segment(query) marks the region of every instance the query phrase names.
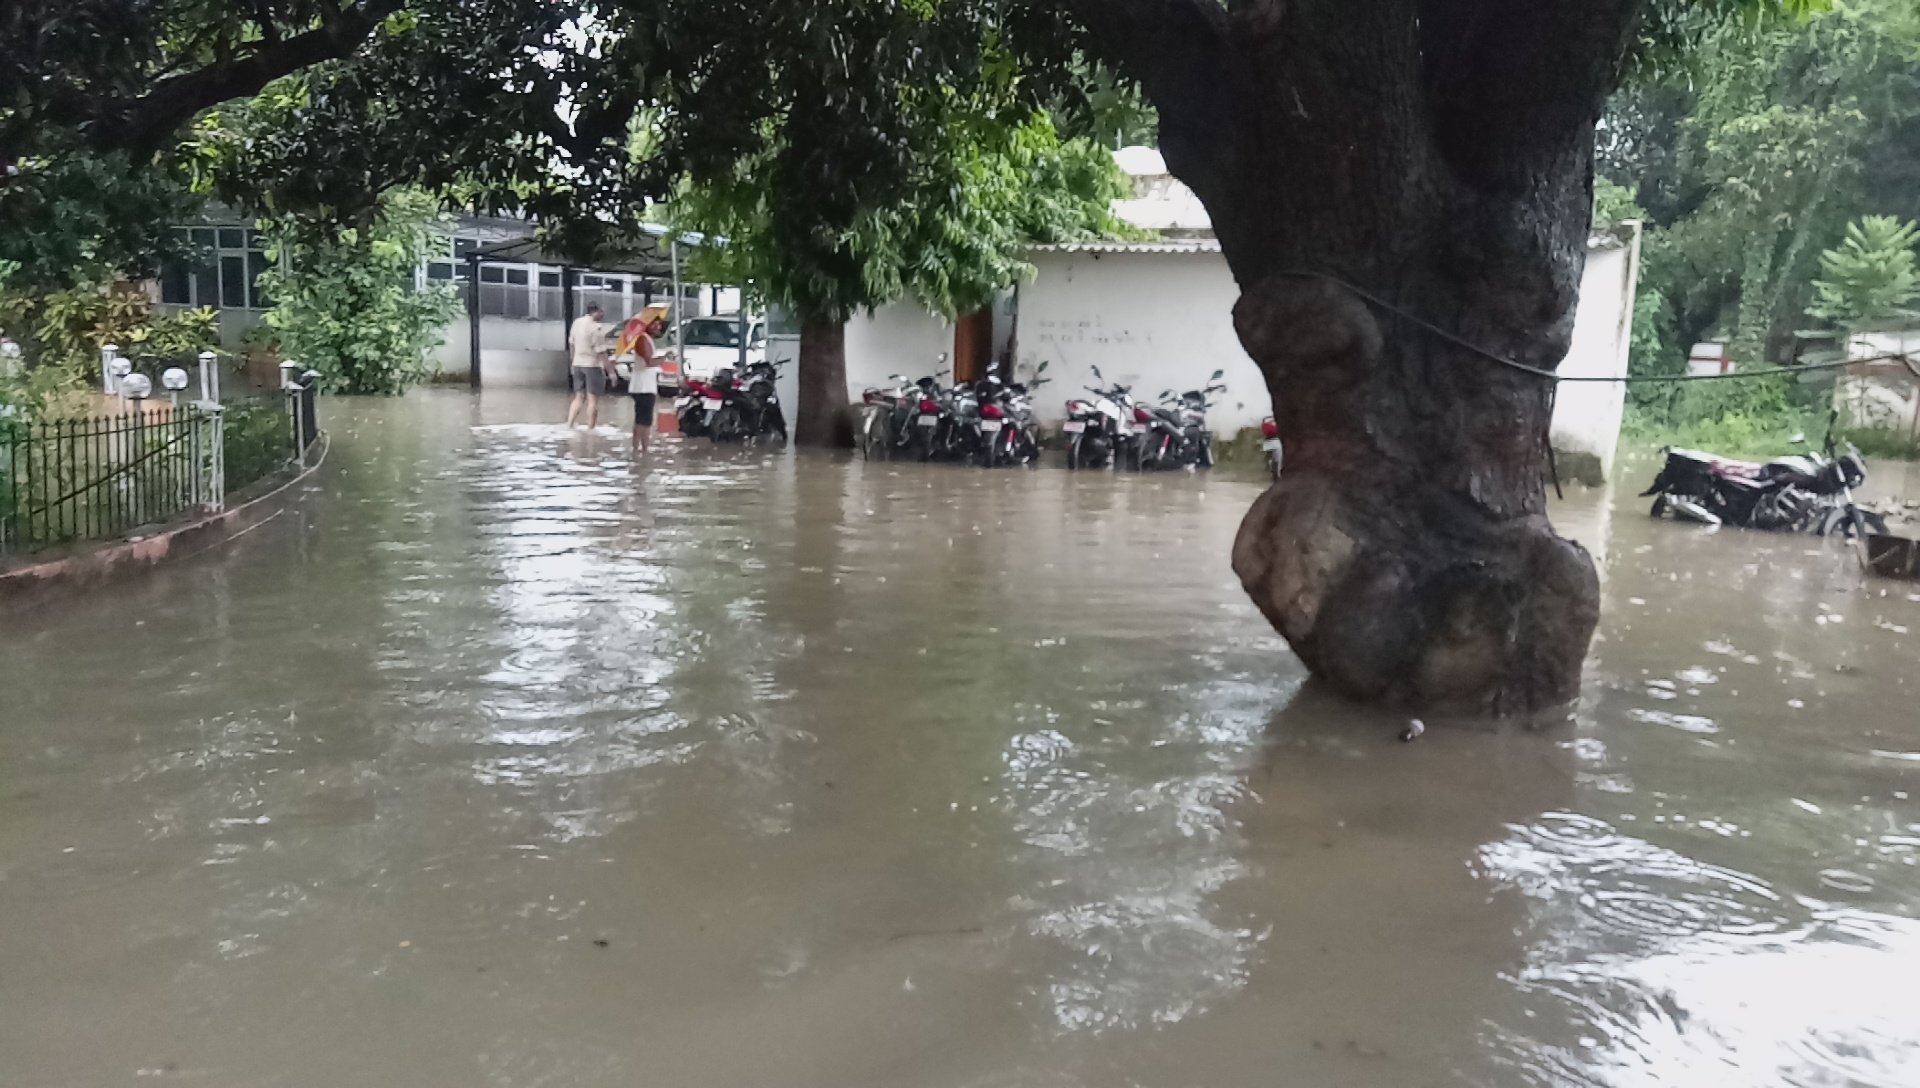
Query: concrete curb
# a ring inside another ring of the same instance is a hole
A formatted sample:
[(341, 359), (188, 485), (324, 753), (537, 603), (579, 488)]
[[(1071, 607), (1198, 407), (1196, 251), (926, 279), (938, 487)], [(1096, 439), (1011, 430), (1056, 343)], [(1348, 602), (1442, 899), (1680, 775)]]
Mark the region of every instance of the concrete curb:
[(165, 562), (178, 562), (206, 552), (252, 531), (283, 513), (290, 490), (310, 477), (324, 464), (330, 444), (324, 432), (319, 437), (319, 456), (298, 474), (244, 502), (193, 522), (162, 530), (146, 538), (105, 543), (88, 550), (39, 563), (0, 572), (0, 610), (23, 606), (128, 578)]

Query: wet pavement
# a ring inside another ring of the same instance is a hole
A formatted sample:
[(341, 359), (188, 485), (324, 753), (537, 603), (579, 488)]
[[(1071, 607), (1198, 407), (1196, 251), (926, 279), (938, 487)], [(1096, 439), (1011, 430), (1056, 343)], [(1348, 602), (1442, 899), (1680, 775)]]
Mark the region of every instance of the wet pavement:
[(620, 434), (567, 435), (559, 399), (503, 392), (329, 404), (334, 453), (310, 494), (225, 553), (50, 610), (0, 618), (0, 1057), (5, 1085), (864, 1086), (1915, 1085), (1920, 1076), (1920, 584), (1862, 583), (1847, 553), (1816, 541), (1650, 522), (1637, 499), (1571, 494), (1555, 518), (1605, 557), (1603, 624), (1573, 721), (1533, 726), (1433, 722), (1417, 744), (1395, 741), (1405, 724), (1322, 696), (1236, 587), (1226, 554), (1257, 481), (891, 465), (670, 443), (643, 469), (630, 466)]

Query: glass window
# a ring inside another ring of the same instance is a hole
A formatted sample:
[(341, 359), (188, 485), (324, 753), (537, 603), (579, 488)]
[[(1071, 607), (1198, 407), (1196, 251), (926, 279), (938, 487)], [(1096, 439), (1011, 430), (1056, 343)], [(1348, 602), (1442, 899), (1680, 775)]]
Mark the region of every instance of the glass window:
[(265, 249), (267, 245), (267, 241), (262, 233), (257, 230), (249, 230), (246, 235), (247, 241), (247, 247), (251, 249)]
[(193, 305), (207, 307), (219, 307), (218, 270), (210, 256), (196, 261), (191, 268), (190, 273), (193, 301)]
[(483, 283), (499, 283), (504, 282), (504, 269), (496, 265), (482, 265), (480, 269), (480, 278)]
[(162, 303), (174, 305), (192, 305), (190, 274), (187, 265), (176, 259), (169, 259), (162, 264), (161, 273), (161, 283)]
[(686, 323), (686, 346), (727, 347), (737, 347), (739, 343), (739, 325), (733, 320), (707, 318), (691, 320)]
[(261, 288), (260, 277), (270, 266), (265, 254), (258, 250), (252, 250), (247, 255), (250, 304), (255, 309), (271, 309), (273, 305), (272, 301)]
[(430, 280), (441, 281), (451, 281), (454, 277), (454, 268), (450, 263), (434, 262), (427, 265), (427, 276)]
[(528, 271), (524, 268), (508, 268), (506, 272), (506, 283), (525, 286), (528, 282)]
[(247, 307), (247, 279), (245, 258), (238, 256), (222, 256), (220, 260), (219, 270), (221, 307), (225, 308), (242, 309)]
[(456, 238), (454, 242), (454, 253), (458, 256), (464, 256), (478, 248), (479, 244), (478, 240), (471, 238)]
[(211, 228), (196, 228), (191, 231), (192, 244), (197, 247), (210, 250), (216, 247), (217, 233)]
[(554, 288), (560, 286), (560, 275), (556, 272), (543, 272), (539, 273), (539, 286), (546, 288)]
[(220, 248), (237, 250), (246, 248), (246, 230), (238, 228), (220, 228), (218, 232), (218, 243)]

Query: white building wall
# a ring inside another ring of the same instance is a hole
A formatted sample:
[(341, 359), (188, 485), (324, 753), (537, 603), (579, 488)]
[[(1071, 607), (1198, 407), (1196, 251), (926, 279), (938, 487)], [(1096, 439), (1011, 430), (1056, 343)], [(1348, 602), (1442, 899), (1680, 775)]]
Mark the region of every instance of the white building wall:
[[(1220, 252), (1194, 249), (1170, 252), (1076, 252), (1048, 250), (1028, 254), (1036, 274), (1018, 287), (1015, 338), (1016, 378), (1029, 379), (1043, 360), (1051, 382), (1035, 401), (1042, 422), (1059, 422), (1066, 401), (1087, 386), (1120, 382), (1146, 400), (1204, 386), (1213, 371), (1223, 370), (1226, 389), (1209, 415), (1215, 432), (1226, 437), (1259, 424), (1272, 410), (1263, 375), (1241, 346), (1232, 325), (1232, 308), (1240, 292)], [(1638, 265), (1635, 247), (1608, 242), (1590, 248), (1572, 346), (1560, 373), (1594, 377), (1624, 377), (1627, 367)], [(952, 351), (952, 325), (909, 304), (894, 304), (848, 324), (847, 352), (850, 401), (894, 372), (916, 378), (933, 371), (937, 354)], [(1603, 474), (1611, 474), (1625, 402), (1623, 383), (1567, 383), (1560, 388), (1551, 432), (1556, 449), (1597, 457)], [(1094, 366), (1100, 367), (1106, 382), (1093, 379)]]
[[(901, 303), (882, 307), (870, 315), (856, 315), (846, 326), (847, 377), (850, 401), (859, 401), (864, 389), (886, 385), (888, 375), (898, 373), (915, 380), (941, 369), (950, 369), (951, 360), (943, 364), (937, 361), (941, 353), (950, 356), (954, 345), (953, 324), (910, 304)], [(941, 384), (951, 383), (947, 377)]]
[[(1589, 247), (1571, 348), (1557, 371), (1564, 377), (1624, 377), (1627, 373), (1638, 271), (1637, 243), (1630, 246), (1609, 242)], [(1550, 435), (1555, 450), (1563, 454), (1588, 455), (1598, 460), (1600, 478), (1611, 479), (1625, 405), (1626, 387), (1623, 382), (1564, 382), (1559, 386)], [(1578, 466), (1561, 465), (1564, 473)]]
[[(503, 387), (549, 387), (566, 390), (568, 359), (564, 347), (565, 328), (559, 321), (537, 321), (484, 315), (481, 320), (482, 384)], [(444, 342), (430, 353), (440, 373), (465, 374), (470, 370), (470, 328), (468, 315), (462, 313), (442, 331)]]
[[(1240, 293), (1222, 255), (1216, 252), (1138, 253), (1046, 252), (1030, 254), (1037, 275), (1019, 287), (1016, 345), (1017, 375), (1025, 379), (1044, 361), (1051, 383), (1035, 401), (1042, 421), (1058, 422), (1068, 398), (1082, 395), (1083, 387), (1118, 382), (1131, 387), (1136, 397), (1152, 402), (1164, 391), (1181, 392), (1206, 385), (1213, 370), (1223, 370), (1227, 389), (1209, 415), (1214, 432), (1228, 436), (1258, 424), (1270, 411), (1270, 398), (1261, 372), (1244, 351), (1233, 328), (1231, 310)], [(1099, 383), (1091, 373), (1097, 365), (1107, 381)]]
[(1891, 429), (1920, 441), (1920, 381), (1902, 362), (1884, 357), (1898, 354), (1920, 359), (1920, 330), (1858, 333), (1848, 341), (1847, 352), (1849, 359), (1874, 360), (1843, 371), (1836, 384), (1833, 404), (1850, 426)]

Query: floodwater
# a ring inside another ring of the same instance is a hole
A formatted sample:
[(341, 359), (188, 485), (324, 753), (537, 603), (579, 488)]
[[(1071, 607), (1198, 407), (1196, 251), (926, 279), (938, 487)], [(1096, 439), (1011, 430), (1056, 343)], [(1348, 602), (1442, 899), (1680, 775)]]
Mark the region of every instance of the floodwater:
[(329, 404), (334, 452), (301, 502), (224, 553), (53, 609), (0, 619), (0, 1083), (39, 1086), (928, 1086), (932, 1088), (1523, 1085), (1920, 1085), (1920, 584), (1862, 583), (1845, 553), (1820, 542), (1649, 522), (1637, 498), (1571, 495), (1556, 517), (1604, 557), (1605, 618), (1573, 720), (1530, 727), (1434, 722), (1416, 744), (1395, 741), (1404, 723), (1317, 694), (1229, 574), (1228, 544), (1257, 482), (881, 464), (674, 444), (635, 470), (616, 432), (568, 436), (559, 399), (501, 392)]

